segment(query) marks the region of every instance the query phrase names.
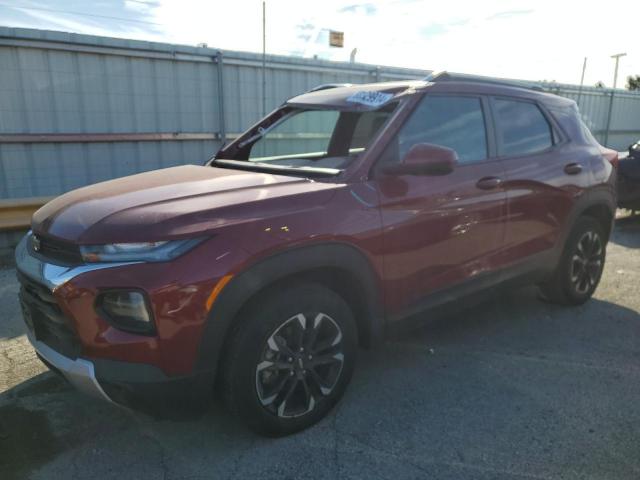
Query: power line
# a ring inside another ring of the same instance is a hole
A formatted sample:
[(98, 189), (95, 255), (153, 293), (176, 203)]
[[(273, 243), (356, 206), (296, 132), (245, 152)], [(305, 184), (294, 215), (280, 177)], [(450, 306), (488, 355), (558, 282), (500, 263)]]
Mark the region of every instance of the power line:
[[(106, 15), (94, 14), (78, 12), (40, 7), (36, 7), (12, 5), (0, 3), (0, 5), (8, 8), (24, 10), (32, 10), (74, 15), (108, 19), (137, 23), (147, 24), (159, 26), (166, 26), (160, 23), (142, 20), (130, 19)], [(145, 2), (139, 1), (136, 3), (147, 3)]]

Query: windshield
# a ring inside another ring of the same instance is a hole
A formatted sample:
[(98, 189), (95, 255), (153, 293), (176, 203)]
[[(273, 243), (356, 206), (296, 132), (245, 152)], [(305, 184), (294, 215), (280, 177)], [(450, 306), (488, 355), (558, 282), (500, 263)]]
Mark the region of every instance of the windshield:
[(343, 111), (328, 109), (291, 109), (268, 127), (260, 127), (247, 138), (243, 139), (229, 155), (225, 154), (219, 159), (244, 160), (256, 164), (286, 167), (310, 167), (330, 169), (343, 169), (359, 155), (367, 149), (373, 139), (390, 117), (396, 105), (391, 104), (375, 111)]

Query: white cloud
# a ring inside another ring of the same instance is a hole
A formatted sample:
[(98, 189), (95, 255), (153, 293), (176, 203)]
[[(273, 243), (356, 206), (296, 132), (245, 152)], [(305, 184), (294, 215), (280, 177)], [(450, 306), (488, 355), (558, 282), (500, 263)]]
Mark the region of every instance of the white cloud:
[[(268, 53), (317, 55), (323, 58), (347, 61), (352, 48), (358, 48), (357, 60), (369, 63), (454, 71), (518, 78), (555, 80), (572, 83), (579, 82), (583, 58), (589, 56), (585, 84), (592, 85), (599, 80), (612, 85), (613, 61), (609, 57), (612, 53), (627, 52), (628, 56), (621, 60), (618, 86), (622, 86), (627, 75), (640, 74), (640, 44), (637, 40), (640, 3), (626, 0), (609, 0), (605, 4), (589, 0), (580, 2), (552, 0), (453, 0), (438, 3), (419, 0), (328, 0), (310, 2), (301, 0), (267, 0), (267, 49)], [(32, 11), (28, 17), (10, 17), (11, 10), (0, 6), (0, 23), (46, 28), (48, 18), (50, 28), (62, 28), (74, 31), (191, 44), (205, 42), (210, 46), (226, 49), (260, 51), (262, 47), (262, 0), (213, 1), (209, 0), (120, 0), (90, 8), (76, 0), (50, 0), (36, 3), (47, 8), (108, 15), (125, 19), (153, 22), (148, 24), (120, 21), (87, 21), (90, 17)], [(345, 31), (345, 48), (337, 49), (327, 47), (327, 29)]]

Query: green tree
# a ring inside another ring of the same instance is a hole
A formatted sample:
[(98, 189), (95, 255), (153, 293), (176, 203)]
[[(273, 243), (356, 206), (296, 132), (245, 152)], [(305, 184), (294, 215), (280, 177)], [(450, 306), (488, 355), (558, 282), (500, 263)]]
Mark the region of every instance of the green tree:
[(640, 75), (637, 75), (633, 76), (628, 76), (627, 79), (627, 86), (626, 86), (628, 90), (640, 90)]
[(604, 88), (605, 86), (605, 85), (602, 81), (598, 81), (595, 85), (595, 87), (600, 88)]

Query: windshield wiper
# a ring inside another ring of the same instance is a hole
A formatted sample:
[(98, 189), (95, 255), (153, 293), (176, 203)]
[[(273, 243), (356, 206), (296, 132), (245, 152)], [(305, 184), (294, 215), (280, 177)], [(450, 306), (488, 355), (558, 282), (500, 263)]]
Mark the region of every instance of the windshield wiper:
[(298, 175), (311, 176), (334, 176), (342, 172), (340, 169), (332, 168), (305, 166), (293, 166), (275, 165), (257, 162), (251, 162), (244, 160), (238, 160), (216, 159), (213, 164), (223, 167), (247, 170), (265, 170), (273, 172), (290, 173)]

